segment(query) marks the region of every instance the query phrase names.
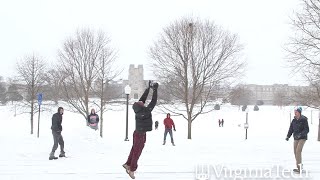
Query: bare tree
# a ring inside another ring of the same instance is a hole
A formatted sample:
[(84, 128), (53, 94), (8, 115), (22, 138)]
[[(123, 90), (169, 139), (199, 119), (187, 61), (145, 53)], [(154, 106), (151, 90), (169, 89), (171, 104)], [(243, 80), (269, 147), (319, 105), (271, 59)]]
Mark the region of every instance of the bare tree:
[(233, 88), (230, 93), (229, 96), (230, 101), (232, 105), (237, 105), (239, 106), (239, 110), (241, 105), (249, 105), (251, 101), (251, 98), (253, 94), (252, 91), (249, 90), (242, 86), (238, 86), (234, 88)]
[(103, 52), (109, 44), (109, 40), (103, 32), (96, 32), (92, 30), (88, 29), (82, 29), (77, 31), (74, 37), (70, 37), (64, 44), (63, 48), (59, 51), (60, 63), (61, 72), (63, 72), (63, 93), (65, 96), (65, 100), (79, 113), (86, 119), (89, 112), (89, 103), (91, 103), (89, 97), (92, 92), (93, 84), (98, 77), (99, 77), (99, 73), (96, 66), (98, 65), (102, 57)]
[(114, 98), (118, 97), (119, 93), (112, 91), (112, 88), (110, 88), (109, 83), (117, 77), (120, 73), (114, 66), (115, 56), (116, 55), (115, 51), (111, 48), (109, 44), (109, 40), (106, 41), (108, 41), (106, 45), (103, 50), (102, 50), (97, 63), (96, 66), (96, 71), (98, 74), (96, 86), (97, 87), (95, 92), (98, 96), (100, 101), (100, 103), (96, 105), (99, 107), (100, 115), (100, 136), (103, 137), (103, 123), (104, 119), (103, 116), (106, 110), (106, 105), (108, 101)]
[(63, 99), (62, 91), (62, 87), (64, 78), (63, 73), (62, 74), (59, 70), (55, 70), (59, 68), (55, 68), (47, 71), (45, 75), (45, 85), (43, 88), (44, 93), (46, 94), (46, 98), (47, 100), (51, 100), (55, 102), (55, 104), (58, 104), (58, 101)]
[(304, 97), (306, 101), (308, 106), (314, 106), (316, 105), (318, 109), (320, 106), (319, 102), (317, 102), (320, 97), (320, 82), (320, 33), (320, 0), (301, 0), (302, 10), (296, 13), (292, 19), (292, 28), (295, 32), (288, 43), (286, 47), (288, 54), (288, 61), (292, 68), (293, 73), (301, 75), (309, 83), (310, 87), (310, 92), (307, 92), (308, 96)]
[(164, 29), (159, 38), (150, 48), (150, 53), (152, 60), (152, 64), (154, 74), (165, 88), (163, 93), (171, 96), (173, 100), (177, 100), (184, 104), (185, 110), (179, 111), (178, 103), (171, 103), (169, 108), (165, 109), (173, 114), (183, 116), (188, 122), (188, 139), (191, 139), (191, 126), (193, 121), (201, 114), (212, 111), (214, 107), (210, 108), (206, 110), (205, 108), (215, 87), (222, 83), (237, 77), (244, 67), (244, 63), (239, 60), (239, 55), (243, 47), (239, 44), (237, 35), (231, 33), (214, 24), (211, 20), (202, 20), (190, 17), (185, 17), (171, 24)]
[(273, 97), (273, 104), (278, 106), (281, 107), (285, 106), (290, 104), (289, 99), (288, 95), (287, 97), (287, 92), (283, 91), (278, 91), (277, 93), (276, 91)]
[(7, 100), (6, 95), (7, 90), (6, 87), (6, 83), (4, 81), (2, 76), (0, 76), (0, 100), (1, 104), (6, 104)]
[(17, 64), (17, 69), (19, 76), (20, 79), (25, 86), (26, 97), (26, 101), (24, 105), (22, 105), (31, 109), (27, 112), (30, 113), (31, 130), (31, 134), (33, 134), (33, 125), (34, 115), (37, 111), (36, 96), (44, 82), (45, 63), (42, 59), (42, 58), (33, 54), (34, 55), (29, 55), (27, 56)]

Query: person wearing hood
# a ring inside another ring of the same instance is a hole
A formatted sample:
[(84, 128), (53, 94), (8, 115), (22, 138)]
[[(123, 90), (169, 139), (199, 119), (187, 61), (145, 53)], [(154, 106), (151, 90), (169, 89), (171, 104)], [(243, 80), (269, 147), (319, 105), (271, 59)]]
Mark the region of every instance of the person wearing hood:
[(91, 113), (88, 115), (87, 120), (89, 122), (87, 122), (90, 127), (95, 130), (99, 129), (98, 128), (99, 118), (100, 117), (96, 114), (95, 109), (91, 109)]
[(165, 128), (164, 137), (163, 145), (167, 144), (166, 143), (166, 137), (169, 132), (171, 139), (171, 141), (172, 145), (175, 146), (173, 138), (172, 128), (173, 126), (174, 131), (176, 131), (174, 122), (173, 121), (170, 117), (170, 113), (168, 113), (166, 118), (164, 120), (164, 124)]
[(60, 153), (59, 157), (65, 157), (64, 146), (64, 142), (63, 138), (61, 134), (62, 130), (62, 116), (64, 112), (64, 109), (61, 107), (59, 107), (57, 113), (53, 114), (52, 119), (52, 124), (51, 128), (53, 136), (54, 142), (54, 146), (53, 144), (52, 150), (50, 154), (49, 159), (50, 160), (58, 159), (54, 154), (58, 147), (58, 143), (60, 146)]
[(293, 133), (294, 141), (294, 153), (296, 161), (296, 165), (297, 169), (295, 169), (292, 171), (299, 173), (302, 171), (302, 150), (305, 143), (307, 139), (307, 135), (309, 132), (308, 118), (302, 115), (301, 116), (302, 109), (301, 107), (297, 107), (294, 112), (295, 114), (294, 118), (291, 123), (290, 125), (286, 139), (288, 141), (289, 139), (292, 135)]
[[(144, 147), (146, 140), (146, 132), (151, 131), (152, 131), (153, 122), (152, 119), (152, 113), (151, 113), (155, 106), (157, 102), (157, 95), (158, 83), (154, 83), (153, 86), (150, 80), (149, 82), (149, 86), (148, 87), (140, 98), (139, 101), (134, 103), (132, 107), (135, 113), (135, 119), (136, 123), (135, 130), (133, 134), (133, 144), (130, 153), (126, 162), (123, 166), (126, 170), (126, 171), (132, 179), (135, 179), (134, 173), (137, 169), (138, 168), (138, 164), (137, 163)], [(145, 106), (145, 102), (149, 93), (150, 89), (151, 88), (153, 89), (153, 93), (151, 101), (147, 106)]]

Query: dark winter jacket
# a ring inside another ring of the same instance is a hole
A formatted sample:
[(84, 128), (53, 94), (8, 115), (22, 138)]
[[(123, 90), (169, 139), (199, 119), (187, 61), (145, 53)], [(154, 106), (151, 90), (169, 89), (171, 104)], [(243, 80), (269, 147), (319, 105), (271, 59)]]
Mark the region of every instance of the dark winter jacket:
[(157, 102), (157, 89), (155, 89), (154, 88), (151, 102), (150, 102), (146, 108), (144, 105), (144, 104), (147, 98), (149, 91), (150, 88), (147, 88), (139, 100), (139, 102), (135, 102), (132, 107), (135, 113), (136, 127), (136, 131), (142, 132), (151, 131), (152, 131), (152, 127), (153, 123), (152, 119), (152, 115), (151, 113), (155, 106)]
[(58, 112), (54, 114), (53, 113), (52, 120), (52, 125), (51, 127), (52, 131), (59, 132), (63, 131), (62, 130), (62, 114), (60, 114), (60, 109), (62, 109), (60, 106), (58, 109)]
[(293, 133), (294, 140), (306, 139), (307, 141), (307, 135), (309, 131), (308, 120), (306, 116), (301, 115), (299, 119), (298, 120), (294, 118), (291, 123), (290, 127), (288, 131), (287, 137), (290, 138)]
[(87, 119), (88, 123), (94, 124), (95, 123), (99, 123), (99, 116), (97, 114), (93, 114), (91, 113), (92, 114), (88, 115)]

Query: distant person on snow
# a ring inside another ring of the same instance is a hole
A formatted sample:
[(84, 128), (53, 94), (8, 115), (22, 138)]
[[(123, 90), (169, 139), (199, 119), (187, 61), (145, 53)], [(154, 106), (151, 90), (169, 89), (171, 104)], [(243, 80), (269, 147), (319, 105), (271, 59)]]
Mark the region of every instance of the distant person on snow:
[(158, 128), (159, 122), (157, 121), (155, 121), (155, 130), (159, 129)]
[[(149, 87), (145, 90), (143, 94), (140, 98), (139, 101), (134, 103), (132, 107), (135, 113), (136, 128), (133, 134), (133, 144), (128, 158), (126, 163), (122, 165), (126, 170), (126, 171), (132, 179), (135, 179), (134, 173), (139, 165), (137, 163), (145, 144), (146, 140), (146, 132), (148, 131), (152, 131), (152, 115), (151, 113), (155, 106), (157, 102), (157, 95), (158, 83), (153, 83), (149, 80)], [(154, 89), (153, 90), (153, 93), (151, 102), (146, 106), (145, 107), (145, 102), (149, 93), (150, 88)]]
[(221, 120), (219, 118), (218, 123), (219, 123), (219, 127), (221, 127)]
[(225, 126), (224, 125), (224, 119), (222, 119), (221, 122), (221, 127)]
[(302, 155), (301, 155), (303, 147), (307, 139), (307, 135), (309, 131), (308, 120), (306, 116), (301, 115), (302, 109), (301, 107), (297, 107), (294, 112), (295, 114), (294, 118), (291, 123), (290, 125), (286, 139), (288, 141), (292, 134), (293, 134), (294, 140), (294, 153), (296, 161), (296, 165), (297, 169), (295, 169), (292, 171), (299, 173), (302, 171)]
[(64, 112), (64, 109), (61, 107), (59, 107), (57, 113), (53, 114), (52, 119), (52, 126), (51, 126), (54, 142), (54, 144), (51, 152), (49, 158), (49, 160), (53, 160), (58, 159), (58, 158), (54, 156), (55, 152), (57, 150), (58, 146), (59, 143), (60, 147), (60, 153), (59, 157), (65, 157), (64, 146), (64, 142), (63, 138), (61, 134), (62, 130), (62, 116)]
[(91, 109), (91, 113), (89, 114), (87, 118), (88, 124), (92, 129), (97, 130), (98, 128), (99, 118), (100, 117), (96, 114), (95, 109)]
[(164, 124), (165, 128), (164, 137), (163, 145), (167, 144), (166, 143), (166, 137), (169, 132), (171, 139), (171, 141), (172, 145), (175, 146), (173, 138), (172, 130), (172, 126), (175, 132), (176, 131), (174, 122), (173, 121), (170, 117), (170, 113), (168, 113), (166, 118), (164, 120)]

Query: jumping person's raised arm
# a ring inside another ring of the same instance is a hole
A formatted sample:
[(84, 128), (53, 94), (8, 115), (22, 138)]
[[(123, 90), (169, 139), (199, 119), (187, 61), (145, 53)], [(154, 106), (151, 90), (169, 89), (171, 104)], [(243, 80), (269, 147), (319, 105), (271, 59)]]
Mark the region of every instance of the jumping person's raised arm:
[(151, 112), (153, 110), (157, 102), (157, 95), (158, 83), (155, 83), (153, 86), (153, 93), (151, 101), (148, 105), (147, 107)]

